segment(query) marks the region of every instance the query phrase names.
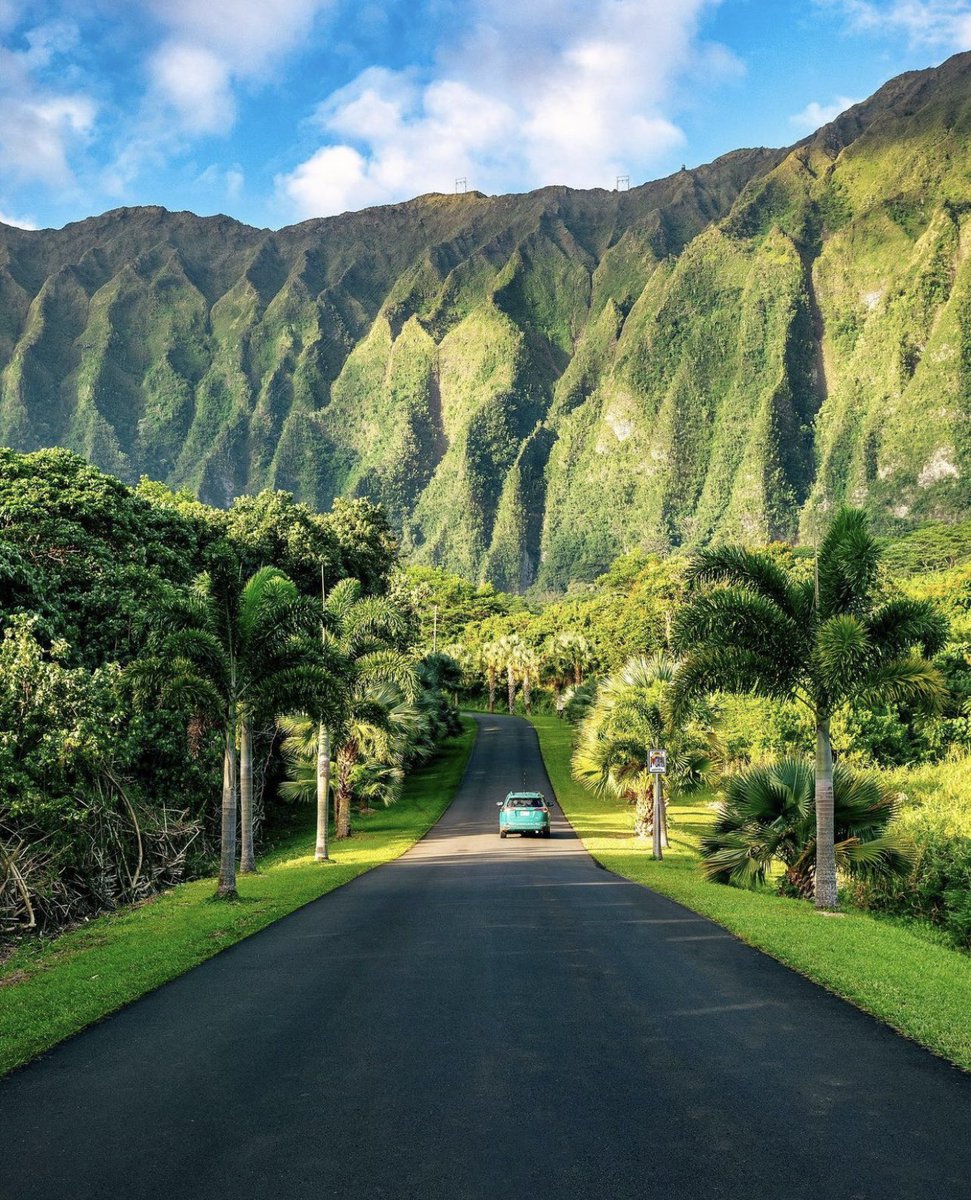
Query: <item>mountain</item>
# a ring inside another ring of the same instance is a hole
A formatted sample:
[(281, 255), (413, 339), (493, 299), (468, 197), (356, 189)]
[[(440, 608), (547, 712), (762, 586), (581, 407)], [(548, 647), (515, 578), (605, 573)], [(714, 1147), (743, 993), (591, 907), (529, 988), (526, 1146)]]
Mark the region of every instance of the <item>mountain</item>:
[(819, 511), (843, 499), (870, 506), (884, 528), (965, 516), (971, 502), (971, 53), (903, 76), (793, 148), (745, 150), (622, 193), (550, 187), (521, 196), (438, 195), (272, 231), (155, 208), (121, 209), (53, 231), (0, 228), (0, 441), (18, 450), (64, 444), (128, 481), (143, 474), (190, 488), (211, 504), (272, 485), (324, 508), (336, 494), (365, 494), (385, 503), (413, 560), (440, 564), (507, 589), (558, 588), (595, 574), (624, 548), (693, 546), (720, 539), (812, 536)]

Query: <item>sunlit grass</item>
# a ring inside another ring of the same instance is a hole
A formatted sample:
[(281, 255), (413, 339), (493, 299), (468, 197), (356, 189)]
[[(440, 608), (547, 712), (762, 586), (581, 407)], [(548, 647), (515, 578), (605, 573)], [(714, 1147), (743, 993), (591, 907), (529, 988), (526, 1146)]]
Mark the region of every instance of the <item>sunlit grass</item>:
[(298, 829), (260, 859), (258, 875), (239, 877), (239, 901), (214, 901), (215, 879), (202, 879), (176, 887), (144, 904), (101, 917), (55, 939), (28, 942), (0, 967), (0, 1075), (231, 945), (368, 870), (402, 855), (438, 819), (457, 789), (474, 741), (474, 723), (466, 718), (462, 735), (445, 744), (437, 759), (408, 778), (402, 799), (395, 805), (355, 819), (353, 839), (332, 845), (333, 862), (318, 865), (313, 859), (313, 814), (308, 807)]
[(532, 722), (537, 729), (546, 766), (562, 808), (593, 857), (618, 874), (644, 884), (725, 926), (738, 936), (964, 1068), (971, 1069), (971, 958), (940, 943), (934, 935), (852, 910), (836, 917), (819, 914), (807, 903), (775, 896), (770, 890), (754, 892), (706, 882), (699, 870), (698, 838), (712, 821), (711, 796), (704, 792), (671, 807), (671, 846), (659, 863), (650, 858), (650, 848), (633, 838), (633, 810), (617, 802), (598, 799), (571, 778), (572, 727), (554, 717), (535, 717)]

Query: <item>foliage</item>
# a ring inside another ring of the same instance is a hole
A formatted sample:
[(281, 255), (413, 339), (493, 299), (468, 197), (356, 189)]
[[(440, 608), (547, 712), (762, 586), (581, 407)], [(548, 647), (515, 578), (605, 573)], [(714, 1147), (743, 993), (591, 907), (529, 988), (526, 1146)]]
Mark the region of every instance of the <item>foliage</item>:
[(844, 705), (881, 703), (906, 704), (929, 710), (940, 707), (946, 694), (946, 682), (927, 657), (943, 647), (948, 624), (931, 603), (884, 594), (879, 587), (879, 551), (863, 511), (844, 508), (835, 514), (817, 552), (812, 579), (780, 566), (770, 555), (732, 546), (703, 550), (690, 571), (694, 582), (713, 585), (698, 592), (679, 614), (677, 639), (688, 650), (674, 686), (674, 710), (711, 691), (746, 692), (777, 700), (797, 699), (812, 712), (816, 735), (815, 818), (817, 825), (813, 887), (817, 906), (831, 908), (838, 902), (834, 847), (832, 717)]
[[(618, 795), (636, 806), (635, 831), (640, 837), (653, 833), (654, 815), (652, 800), (654, 777), (649, 770), (650, 751), (663, 748), (668, 751), (668, 786), (676, 794), (698, 786), (709, 765), (703, 736), (687, 711), (675, 712), (671, 700), (679, 664), (661, 653), (652, 658), (634, 657), (622, 669), (602, 682), (580, 727), (572, 762), (573, 777), (598, 795)], [(666, 810), (662, 800), (660, 844), (667, 845)]]
[[(314, 601), (313, 626), (317, 630), (321, 565), (328, 585), (351, 564), (384, 589), (393, 558), (393, 543), (382, 515), (365, 501), (342, 505), (335, 514), (315, 515), (287, 495), (264, 493), (226, 513), (209, 508), (192, 497), (146, 481), (133, 490), (62, 449), (24, 455), (0, 449), (0, 729), (0, 931), (31, 924), (45, 931), (126, 899), (138, 898), (202, 868), (211, 849), (218, 816), (209, 800), (218, 788), (221, 748), (205, 679), (213, 659), (191, 687), (174, 688), (171, 668), (206, 658), (205, 631), (190, 632), (202, 601), (196, 581), (202, 572), (220, 594), (245, 580), (250, 567), (280, 569), (269, 559), (278, 556), (306, 586), (305, 598), (288, 592), (291, 608)], [(128, 684), (149, 671), (155, 658), (157, 680), (171, 676), (160, 701), (134, 712)], [(256, 784), (275, 775), (272, 734), (260, 733), (267, 716), (255, 712)], [(181, 643), (167, 645), (165, 664), (159, 661), (164, 629)]]
[(898, 810), (895, 826), (914, 843), (915, 853), (911, 869), (903, 878), (873, 878), (853, 883), (852, 892), (855, 902), (872, 910), (929, 922), (943, 929), (956, 945), (971, 950), (971, 762), (971, 756), (960, 759), (889, 772), (885, 775), (886, 787), (896, 790)]
[[(813, 765), (803, 757), (787, 757), (772, 763), (749, 768), (728, 778), (712, 829), (699, 843), (706, 877), (715, 881), (751, 887), (764, 884), (774, 864), (785, 867), (778, 886), (781, 894), (801, 896), (812, 895), (816, 845)], [(858, 774), (839, 762), (833, 773), (835, 851), (838, 868), (852, 876), (872, 877), (904, 874), (914, 857), (907, 838), (886, 831), (895, 809), (892, 797), (873, 775)]]

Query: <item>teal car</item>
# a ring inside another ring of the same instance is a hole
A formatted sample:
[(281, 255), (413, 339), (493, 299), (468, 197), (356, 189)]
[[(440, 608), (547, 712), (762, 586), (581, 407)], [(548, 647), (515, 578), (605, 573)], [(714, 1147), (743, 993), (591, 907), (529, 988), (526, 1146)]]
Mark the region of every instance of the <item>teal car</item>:
[(522, 835), (530, 833), (547, 837), (551, 836), (550, 810), (543, 795), (537, 792), (509, 792), (504, 801), (499, 802), (499, 836), (505, 839), (508, 833), (518, 833)]

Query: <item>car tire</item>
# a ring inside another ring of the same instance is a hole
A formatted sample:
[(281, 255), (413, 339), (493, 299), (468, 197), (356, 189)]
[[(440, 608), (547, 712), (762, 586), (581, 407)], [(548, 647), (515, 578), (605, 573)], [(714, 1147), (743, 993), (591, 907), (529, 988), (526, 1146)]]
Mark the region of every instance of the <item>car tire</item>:
[(547, 838), (551, 837), (551, 831), (550, 827), (546, 827), (546, 828), (543, 832), (543, 837)]
[(507, 831), (503, 830), (501, 830), (499, 835), (501, 839), (505, 839), (507, 836)]

